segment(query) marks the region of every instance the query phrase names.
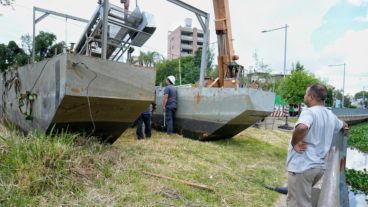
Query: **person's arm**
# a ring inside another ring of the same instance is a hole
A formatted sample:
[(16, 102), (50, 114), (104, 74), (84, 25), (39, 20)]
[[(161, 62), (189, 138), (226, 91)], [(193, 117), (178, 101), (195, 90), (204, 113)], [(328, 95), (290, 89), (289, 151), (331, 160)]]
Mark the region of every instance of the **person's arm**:
[(342, 129), (345, 136), (348, 136), (349, 128), (348, 124), (344, 121), (343, 120), (343, 125)]
[(162, 107), (164, 111), (165, 111), (168, 98), (168, 94), (165, 94), (163, 97)]
[(291, 144), (293, 148), (296, 152), (300, 153), (304, 152), (307, 148), (307, 144), (305, 142), (304, 144), (304, 139), (307, 134), (309, 129), (308, 126), (307, 126), (303, 124), (298, 124), (295, 128), (293, 132), (292, 137)]

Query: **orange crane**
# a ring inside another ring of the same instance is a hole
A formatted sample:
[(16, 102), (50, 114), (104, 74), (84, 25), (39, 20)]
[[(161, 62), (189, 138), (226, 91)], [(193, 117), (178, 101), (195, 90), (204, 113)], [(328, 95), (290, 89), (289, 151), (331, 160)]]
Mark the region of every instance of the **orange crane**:
[[(234, 55), (233, 48), (231, 27), (229, 5), (228, 0), (213, 0), (214, 11), (215, 15), (215, 26), (218, 42), (218, 77), (214, 80), (208, 80), (205, 85), (207, 87), (221, 87), (234, 88), (239, 86), (239, 76), (244, 67), (234, 62), (240, 58), (236, 55)], [(166, 0), (173, 3), (195, 13), (200, 23), (205, 34), (204, 37), (205, 38), (203, 48), (207, 48), (202, 51), (202, 56), (199, 86), (201, 88), (204, 84), (204, 71), (206, 67), (207, 52), (208, 40), (208, 36), (209, 14), (194, 7), (180, 0)]]
[(210, 87), (214, 86), (221, 87), (238, 87), (239, 83), (239, 76), (243, 66), (237, 64), (235, 61), (239, 59), (238, 55), (234, 55), (233, 46), (232, 31), (231, 26), (229, 6), (228, 0), (213, 0), (214, 11), (215, 15), (215, 27), (217, 36), (218, 44), (218, 78), (210, 84), (206, 84)]

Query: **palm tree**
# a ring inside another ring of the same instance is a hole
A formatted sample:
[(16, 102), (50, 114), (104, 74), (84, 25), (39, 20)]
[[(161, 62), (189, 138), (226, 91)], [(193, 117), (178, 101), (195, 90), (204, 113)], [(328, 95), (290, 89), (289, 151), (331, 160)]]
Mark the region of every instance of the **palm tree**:
[(157, 52), (153, 51), (149, 51), (145, 53), (145, 52), (140, 51), (140, 52), (139, 56), (134, 57), (135, 60), (132, 61), (133, 64), (137, 63), (141, 66), (150, 67), (154, 67), (155, 63), (162, 59), (163, 59), (162, 55), (161, 55)]

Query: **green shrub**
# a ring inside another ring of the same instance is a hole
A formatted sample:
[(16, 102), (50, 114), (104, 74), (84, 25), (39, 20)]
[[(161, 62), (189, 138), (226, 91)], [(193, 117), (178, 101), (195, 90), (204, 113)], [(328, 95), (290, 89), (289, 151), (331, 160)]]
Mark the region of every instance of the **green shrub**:
[(347, 169), (346, 172), (346, 178), (347, 182), (351, 187), (352, 185), (352, 190), (356, 192), (359, 191), (363, 192), (367, 194), (368, 194), (368, 171), (365, 169), (361, 171), (352, 169)]
[(367, 122), (351, 126), (349, 131), (349, 135), (348, 144), (350, 146), (358, 149), (362, 151), (367, 153), (368, 151), (368, 124)]

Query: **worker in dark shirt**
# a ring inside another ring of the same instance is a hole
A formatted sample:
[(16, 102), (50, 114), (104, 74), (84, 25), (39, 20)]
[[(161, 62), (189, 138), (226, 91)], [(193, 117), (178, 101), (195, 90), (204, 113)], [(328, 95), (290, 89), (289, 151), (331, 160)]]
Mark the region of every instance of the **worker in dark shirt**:
[(121, 0), (120, 2), (124, 5), (124, 9), (127, 10), (129, 10), (130, 0)]
[[(146, 139), (151, 137), (151, 125), (152, 109), (152, 104), (150, 104), (150, 106), (140, 115), (136, 121), (137, 121), (137, 127), (136, 134), (138, 139), (144, 139), (144, 135), (145, 134)], [(143, 122), (144, 124), (145, 129), (144, 132), (146, 132), (143, 135)]]
[(165, 111), (165, 115), (164, 117), (166, 126), (166, 130), (168, 134), (172, 134), (174, 131), (174, 120), (175, 114), (177, 107), (177, 92), (175, 86), (175, 77), (173, 76), (168, 76), (167, 81), (166, 80), (167, 85), (164, 90), (163, 100), (162, 105), (164, 113)]

